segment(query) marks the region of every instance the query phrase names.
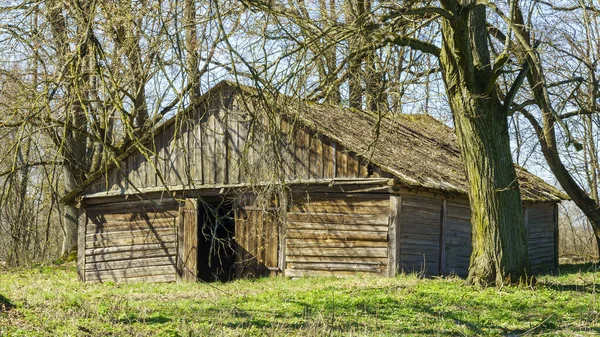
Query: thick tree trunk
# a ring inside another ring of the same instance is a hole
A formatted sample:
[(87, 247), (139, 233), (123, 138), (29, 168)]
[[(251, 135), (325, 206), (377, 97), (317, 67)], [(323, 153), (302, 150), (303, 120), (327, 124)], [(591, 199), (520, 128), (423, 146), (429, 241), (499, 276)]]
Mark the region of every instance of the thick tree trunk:
[[(61, 251), (61, 255), (63, 258), (67, 258), (70, 252), (75, 250), (77, 245), (78, 225), (78, 209), (72, 204), (67, 204), (63, 206), (64, 214), (64, 236)], [(65, 165), (63, 166), (64, 188), (64, 192), (65, 194), (73, 190), (77, 186), (77, 182), (71, 170)]]
[(443, 40), (440, 58), (445, 83), (454, 119), (456, 131), (466, 174), (469, 184), (469, 195), (471, 210), (472, 236), (473, 248), (469, 271), (469, 282), (486, 286), (517, 282), (530, 275), (526, 232), (519, 189), (510, 149), (507, 118), (505, 111), (495, 92), (495, 81), (489, 51), (485, 9), (481, 7), (469, 8), (455, 5), (447, 7), (455, 16), (455, 21), (443, 20), (442, 26)]
[(498, 101), (489, 98), (485, 99), (472, 97), (466, 103), (462, 97), (454, 96), (452, 102), (453, 110), (459, 112), (454, 115), (456, 129), (469, 186), (469, 194), (471, 213), (473, 247), (469, 272), (469, 282), (483, 285), (513, 283), (521, 280), (530, 274), (526, 232), (523, 220), (521, 200), (510, 150), (507, 120)]

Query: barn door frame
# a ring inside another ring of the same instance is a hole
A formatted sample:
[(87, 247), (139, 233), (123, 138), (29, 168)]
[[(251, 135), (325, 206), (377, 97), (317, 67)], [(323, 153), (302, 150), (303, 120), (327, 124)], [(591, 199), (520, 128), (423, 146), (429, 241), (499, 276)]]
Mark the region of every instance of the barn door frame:
[(177, 221), (178, 225), (177, 232), (177, 267), (178, 281), (193, 282), (197, 282), (198, 265), (197, 261), (198, 251), (198, 201), (194, 198), (187, 198), (183, 204), (179, 207), (179, 213)]

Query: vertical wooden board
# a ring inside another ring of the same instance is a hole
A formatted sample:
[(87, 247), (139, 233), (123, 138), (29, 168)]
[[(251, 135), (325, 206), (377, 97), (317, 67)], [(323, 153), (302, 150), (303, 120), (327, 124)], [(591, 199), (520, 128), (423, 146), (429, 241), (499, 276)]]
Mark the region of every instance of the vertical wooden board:
[(559, 264), (559, 230), (558, 225), (559, 217), (558, 208), (558, 204), (554, 203), (556, 204), (553, 204), (554, 212), (554, 259), (554, 271), (558, 270)]
[(369, 163), (367, 160), (360, 158), (359, 161), (359, 170), (358, 177), (363, 178), (369, 178), (369, 170), (368, 165), (369, 167)]
[(336, 177), (339, 178), (347, 177), (348, 176), (347, 171), (347, 165), (348, 159), (345, 150), (342, 150), (341, 146), (338, 146), (336, 150)]
[(185, 205), (181, 205), (178, 212), (178, 216), (176, 220), (177, 224), (177, 264), (176, 269), (177, 271), (178, 281), (184, 281), (184, 272), (185, 268), (184, 261), (184, 242), (185, 228), (184, 223), (185, 225), (184, 219)]
[(227, 134), (226, 138), (227, 146), (227, 157), (226, 161), (227, 181), (230, 184), (234, 184), (239, 183), (239, 160), (240, 160), (238, 144), (239, 140), (238, 129), (238, 121), (239, 115), (230, 113), (227, 119)]
[(149, 156), (151, 156), (147, 159), (146, 182), (147, 186), (152, 187), (157, 186), (157, 156), (158, 150), (157, 137), (153, 137), (152, 143), (150, 144), (149, 151)]
[(472, 229), (470, 219), (470, 210), (467, 200), (461, 202), (446, 200), (445, 222), (444, 235), (445, 267), (444, 274), (457, 274), (461, 276), (467, 276), (472, 247), (471, 238), (471, 233)]
[[(413, 272), (424, 273), (428, 275), (437, 275), (439, 268), (440, 249), (439, 242), (441, 200), (433, 198), (404, 195), (402, 198), (402, 215), (400, 219), (400, 238), (397, 243), (402, 246), (400, 258), (400, 268), (408, 272)], [(426, 228), (429, 233), (425, 235), (424, 231)]]
[(355, 178), (359, 176), (359, 164), (357, 155), (353, 153), (348, 153), (347, 160), (347, 173), (348, 177), (353, 178)]
[(335, 178), (335, 166), (333, 146), (332, 142), (324, 138), (322, 143), (323, 151), (323, 168), (324, 166), (323, 174), (323, 178)]
[(86, 238), (87, 216), (85, 206), (84, 204), (79, 210), (78, 229), (77, 259), (77, 272), (79, 281), (85, 282), (86, 258)]
[(215, 182), (222, 184), (226, 183), (226, 180), (228, 176), (227, 167), (227, 131), (227, 117), (222, 107), (219, 111), (215, 116), (215, 163)]
[(307, 179), (308, 175), (308, 147), (307, 149), (308, 141), (308, 135), (305, 131), (303, 127), (296, 126), (295, 131), (295, 151), (296, 171), (296, 179)]
[(208, 114), (206, 120), (203, 124), (202, 144), (203, 158), (203, 183), (209, 185), (215, 183), (215, 154), (214, 150), (215, 142), (215, 119), (211, 112), (207, 112)]
[(390, 211), (389, 218), (388, 241), (388, 264), (387, 268), (389, 277), (395, 276), (398, 270), (399, 265), (398, 264), (399, 249), (400, 247), (397, 243), (397, 234), (399, 230), (399, 221), (401, 214), (401, 197), (396, 195), (390, 195)]
[(183, 220), (184, 233), (183, 264), (184, 266), (183, 279), (187, 281), (194, 282), (197, 280), (198, 264), (197, 265), (198, 247), (198, 207), (196, 199), (186, 199), (184, 207)]
[(320, 140), (318, 135), (314, 135), (311, 137), (309, 137), (309, 178), (313, 179), (317, 179), (323, 177), (323, 153), (322, 144)]
[(281, 122), (281, 129), (282, 145), (279, 149), (281, 152), (281, 157), (283, 162), (284, 176), (288, 181), (294, 180), (296, 176), (295, 167), (295, 162), (294, 158), (295, 154), (295, 146), (294, 135), (292, 127), (286, 119), (282, 117)]
[(446, 234), (447, 230), (446, 226), (447, 210), (447, 200), (443, 200), (442, 203), (441, 215), (440, 232), (440, 250), (439, 269), (438, 274), (446, 274), (446, 259), (447, 258), (446, 251)]
[(188, 139), (188, 120), (184, 118), (177, 134), (176, 145), (177, 148), (174, 173), (176, 178), (175, 185), (182, 185), (187, 186), (189, 181), (188, 178), (190, 176), (189, 165), (189, 149), (190, 149)]
[(203, 109), (203, 105), (200, 106), (195, 109), (194, 123), (189, 127), (188, 132), (189, 137), (188, 142), (190, 149), (190, 169), (191, 179), (194, 185), (202, 184), (202, 145), (201, 134), (202, 126), (201, 117)]

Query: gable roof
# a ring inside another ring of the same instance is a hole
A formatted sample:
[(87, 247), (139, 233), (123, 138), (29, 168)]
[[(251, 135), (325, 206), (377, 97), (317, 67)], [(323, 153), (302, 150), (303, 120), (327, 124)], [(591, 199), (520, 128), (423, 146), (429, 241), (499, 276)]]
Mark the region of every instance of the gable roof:
[[(286, 102), (286, 108), (283, 113), (316, 132), (336, 142), (392, 175), (403, 185), (463, 194), (467, 194), (468, 183), (464, 171), (454, 130), (430, 116), (424, 114), (381, 116), (352, 109), (345, 109), (329, 105), (293, 100), (293, 103)], [(516, 166), (522, 200), (538, 202), (557, 202), (568, 199), (566, 195), (523, 168)], [(210, 89), (195, 102), (194, 107), (205, 102), (213, 95), (225, 89), (236, 89), (252, 97), (258, 91), (254, 88), (227, 81), (222, 81)], [(105, 172), (95, 172), (83, 184), (63, 198), (63, 202), (70, 202), (101, 176)], [(158, 126), (152, 136), (157, 135), (175, 122), (177, 115)], [(136, 150), (133, 146), (115, 161), (124, 160)], [(180, 113), (188, 113), (193, 107), (189, 107)]]
[[(362, 156), (385, 171), (393, 175), (405, 185), (467, 194), (468, 183), (462, 162), (456, 136), (454, 130), (431, 116), (424, 114), (401, 114), (390, 116), (380, 116), (360, 111), (312, 103), (308, 103), (297, 107), (294, 115), (310, 128), (325, 135)], [(556, 202), (569, 199), (566, 194), (519, 166), (515, 164), (522, 199), (529, 201), (551, 201)]]

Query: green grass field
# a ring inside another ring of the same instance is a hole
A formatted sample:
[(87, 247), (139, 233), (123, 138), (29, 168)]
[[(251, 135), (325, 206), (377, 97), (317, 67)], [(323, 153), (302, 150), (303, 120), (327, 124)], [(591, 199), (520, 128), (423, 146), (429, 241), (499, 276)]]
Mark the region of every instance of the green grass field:
[(75, 269), (71, 266), (49, 266), (9, 271), (0, 269), (0, 336), (398, 336), (509, 336), (534, 335), (557, 336), (584, 336), (600, 334), (599, 306), (600, 275), (591, 264), (564, 265), (559, 276), (542, 276), (534, 287), (528, 286), (480, 289), (465, 285), (463, 280), (456, 278), (419, 279), (413, 275), (401, 275), (392, 279), (360, 276), (342, 279), (328, 278), (309, 278), (296, 280), (276, 278), (208, 284), (83, 284), (76, 281)]

